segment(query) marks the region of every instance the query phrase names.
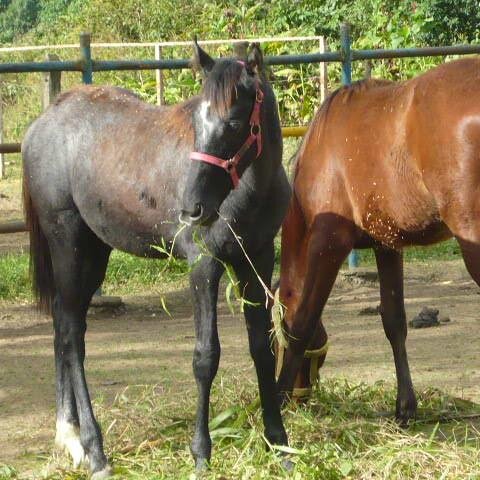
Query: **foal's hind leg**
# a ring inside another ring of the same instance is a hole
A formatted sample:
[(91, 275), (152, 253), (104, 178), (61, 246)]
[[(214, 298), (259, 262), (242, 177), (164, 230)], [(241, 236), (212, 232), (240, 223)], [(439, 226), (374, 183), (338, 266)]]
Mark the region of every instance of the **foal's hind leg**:
[(403, 262), (402, 253), (394, 250), (382, 247), (376, 247), (375, 254), (379, 274), (381, 303), (381, 315), (385, 333), (392, 347), (398, 384), (396, 407), (396, 417), (403, 425), (415, 416), (417, 406), (409, 368), (405, 343), (407, 334), (406, 317), (404, 306), (403, 279)]
[[(247, 261), (243, 261), (234, 266), (239, 282), (240, 289), (247, 302), (244, 306), (244, 313), (247, 325), (250, 351), (255, 365), (258, 380), (265, 432), (265, 436), (270, 443), (276, 445), (286, 445), (288, 441), (281, 417), (275, 378), (275, 359), (270, 345), (269, 336), (271, 325), (270, 310), (265, 302), (270, 303), (265, 291), (251, 265)], [(260, 254), (252, 259), (256, 270), (261, 279), (269, 289), (274, 263), (274, 254), (273, 243)]]
[(50, 229), (45, 229), (50, 246), (56, 291), (53, 309), (55, 332), (55, 345), (57, 388), (57, 442), (68, 449), (77, 463), (87, 456), (94, 479), (106, 478), (110, 472), (104, 452), (101, 432), (94, 417), (84, 373), (86, 314), (91, 297), (103, 280), (111, 249), (97, 238), (88, 228), (76, 211), (63, 211), (58, 215)]

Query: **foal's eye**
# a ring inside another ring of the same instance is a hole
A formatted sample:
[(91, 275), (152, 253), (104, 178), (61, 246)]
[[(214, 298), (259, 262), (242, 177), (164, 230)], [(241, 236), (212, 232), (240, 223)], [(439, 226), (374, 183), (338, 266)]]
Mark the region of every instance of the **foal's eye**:
[(232, 130), (237, 131), (241, 128), (242, 124), (240, 121), (234, 120), (232, 120), (227, 123)]

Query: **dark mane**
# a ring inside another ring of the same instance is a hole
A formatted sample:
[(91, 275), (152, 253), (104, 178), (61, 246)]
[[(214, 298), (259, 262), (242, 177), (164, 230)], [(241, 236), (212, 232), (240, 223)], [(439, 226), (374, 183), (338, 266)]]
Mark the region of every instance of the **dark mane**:
[(339, 88), (329, 95), (322, 105), (319, 111), (315, 116), (313, 123), (317, 123), (317, 120), (327, 115), (332, 102), (339, 94), (343, 95), (343, 101), (345, 102), (349, 101), (352, 96), (358, 93), (361, 93), (372, 89), (384, 87), (397, 83), (392, 81), (383, 79), (364, 79), (353, 82), (351, 85), (345, 85)]
[(205, 99), (210, 102), (210, 108), (217, 114), (222, 117), (226, 116), (237, 94), (237, 86), (242, 83), (242, 74), (245, 70), (241, 63), (232, 59), (228, 59), (217, 63), (211, 73), (206, 80), (203, 87), (203, 95)]
[(140, 97), (135, 93), (129, 90), (120, 87), (96, 85), (80, 85), (59, 94), (55, 99), (53, 103), (55, 106), (60, 104), (74, 95), (78, 95), (79, 93), (88, 97), (92, 100), (99, 101), (107, 101), (123, 99), (131, 99), (141, 101)]
[(348, 102), (352, 97), (353, 95), (377, 88), (389, 86), (396, 83), (392, 81), (381, 79), (363, 79), (352, 83), (351, 85), (345, 85), (337, 89), (330, 95), (326, 99), (321, 106), (312, 123), (312, 127), (308, 131), (316, 131), (319, 135), (319, 129), (323, 123), (323, 121), (327, 116), (331, 105), (337, 96), (341, 96), (344, 103)]

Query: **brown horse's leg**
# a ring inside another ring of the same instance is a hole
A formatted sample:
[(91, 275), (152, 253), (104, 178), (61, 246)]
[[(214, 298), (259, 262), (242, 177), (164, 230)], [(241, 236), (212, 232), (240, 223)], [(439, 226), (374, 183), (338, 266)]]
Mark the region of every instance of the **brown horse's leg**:
[(312, 388), (318, 381), (320, 368), (322, 367), (326, 359), (328, 344), (328, 335), (320, 317), (314, 333), (305, 353), (305, 357), (294, 383), (293, 398), (298, 401), (306, 401), (310, 397)]
[(379, 274), (381, 302), (381, 314), (384, 330), (392, 348), (396, 371), (398, 390), (397, 389), (396, 417), (402, 424), (406, 424), (410, 418), (414, 418), (416, 411), (416, 400), (411, 379), (405, 344), (407, 333), (406, 316), (404, 306), (403, 279), (403, 256), (401, 252), (378, 246), (375, 250), (376, 260)]
[(477, 241), (466, 240), (457, 236), (457, 239), (461, 248), (462, 254), (464, 261), (466, 267), (473, 280), (480, 286), (480, 231), (479, 233)]
[(295, 380), (303, 363), (305, 350), (311, 342), (317, 325), (334, 283), (340, 267), (353, 247), (355, 238), (355, 226), (351, 221), (335, 215), (327, 214), (319, 216), (307, 235), (304, 243), (307, 247), (307, 254), (302, 258), (307, 264), (304, 284), (298, 305), (286, 313), (285, 324), (289, 339), (289, 345), (285, 352), (283, 366), (278, 381), (278, 388), (280, 393), (281, 401), (285, 400), (286, 396), (291, 394)]

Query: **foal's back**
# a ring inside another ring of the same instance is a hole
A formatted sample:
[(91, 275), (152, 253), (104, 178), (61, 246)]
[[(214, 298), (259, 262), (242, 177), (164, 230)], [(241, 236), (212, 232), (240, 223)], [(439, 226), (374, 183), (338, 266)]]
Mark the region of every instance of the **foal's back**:
[(107, 245), (140, 255), (155, 255), (150, 245), (159, 243), (160, 238), (171, 239), (176, 229), (189, 153), (193, 145), (191, 110), (197, 99), (171, 107), (158, 107), (146, 104), (129, 91), (114, 87), (90, 87), (77, 88), (61, 95), (56, 101), (29, 129), (22, 145), (26, 175), (28, 175), (30, 192), (39, 212), (50, 212), (75, 209), (93, 232)]
[(374, 80), (364, 81), (339, 90), (324, 104), (317, 115), (299, 154), (296, 176), (297, 196), (308, 224), (312, 223), (317, 214), (329, 212), (351, 220), (364, 232), (358, 242), (367, 241), (365, 231), (369, 238), (396, 247), (411, 244), (426, 244), (446, 238), (459, 227), (460, 219), (479, 206), (480, 161), (480, 58), (469, 58), (445, 64), (409, 81), (398, 83)]

